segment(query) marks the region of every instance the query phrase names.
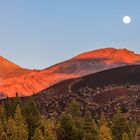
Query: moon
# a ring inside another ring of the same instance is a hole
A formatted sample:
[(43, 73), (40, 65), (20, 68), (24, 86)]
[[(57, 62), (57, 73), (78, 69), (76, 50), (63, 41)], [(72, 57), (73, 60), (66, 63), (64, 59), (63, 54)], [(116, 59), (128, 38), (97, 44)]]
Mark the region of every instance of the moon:
[(131, 22), (131, 17), (129, 16), (124, 16), (123, 19), (123, 23), (128, 24)]

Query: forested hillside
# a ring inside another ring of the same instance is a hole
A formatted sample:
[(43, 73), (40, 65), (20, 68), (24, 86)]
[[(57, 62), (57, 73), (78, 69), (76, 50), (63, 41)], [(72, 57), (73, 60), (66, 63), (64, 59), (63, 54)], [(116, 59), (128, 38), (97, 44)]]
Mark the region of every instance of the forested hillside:
[(27, 101), (22, 101), (18, 96), (14, 98), (9, 98), (1, 104), (0, 111), (0, 140), (140, 140), (140, 123), (133, 121), (124, 114), (121, 108), (118, 108), (118, 110), (112, 118), (107, 118), (102, 111), (99, 117), (95, 119), (87, 108), (85, 112), (81, 112), (80, 104), (77, 101), (73, 100), (70, 102), (61, 115), (55, 118), (50, 117), (46, 117), (41, 114), (40, 113), (36, 104), (34, 100), (34, 97), (30, 97)]

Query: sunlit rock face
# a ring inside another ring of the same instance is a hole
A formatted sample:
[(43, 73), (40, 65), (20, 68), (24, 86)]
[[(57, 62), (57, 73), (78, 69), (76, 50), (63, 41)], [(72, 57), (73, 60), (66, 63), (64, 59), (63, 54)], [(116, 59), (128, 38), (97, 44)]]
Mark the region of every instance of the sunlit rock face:
[(88, 52), (83, 53), (63, 62), (50, 67), (43, 70), (32, 70), (24, 69), (13, 63), (7, 60), (2, 57), (0, 57), (0, 89), (1, 97), (6, 96), (12, 97), (15, 96), (16, 92), (18, 92), (20, 96), (27, 96), (42, 90), (60, 81), (72, 78), (80, 77), (85, 75), (112, 68), (127, 65), (135, 64), (139, 64), (140, 62), (140, 55), (126, 49), (104, 48), (105, 49), (100, 49)]
[(0, 79), (4, 79), (9, 78), (16, 76), (20, 76), (30, 72), (30, 70), (21, 68), (21, 67), (9, 61), (1, 56), (0, 57)]

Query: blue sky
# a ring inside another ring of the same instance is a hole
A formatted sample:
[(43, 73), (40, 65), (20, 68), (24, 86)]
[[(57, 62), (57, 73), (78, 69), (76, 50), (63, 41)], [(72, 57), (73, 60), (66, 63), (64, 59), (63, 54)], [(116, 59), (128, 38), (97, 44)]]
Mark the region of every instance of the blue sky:
[[(35, 69), (45, 68), (59, 62), (72, 57), (77, 54), (87, 51), (93, 50), (99, 48), (110, 47), (123, 48), (127, 48), (136, 52), (140, 54), (140, 7), (140, 0), (21, 0), (5, 0), (0, 2), (0, 54), (5, 57), (19, 65), (23, 67), (30, 68), (37, 68)], [(128, 15), (132, 18), (132, 22), (128, 25), (123, 24), (122, 19), (124, 15)]]

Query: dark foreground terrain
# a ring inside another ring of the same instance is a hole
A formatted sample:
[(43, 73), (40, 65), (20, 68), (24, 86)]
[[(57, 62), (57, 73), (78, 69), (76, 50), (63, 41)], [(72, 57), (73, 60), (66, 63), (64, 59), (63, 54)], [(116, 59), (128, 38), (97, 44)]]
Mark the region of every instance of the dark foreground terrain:
[(120, 107), (121, 107), (124, 112), (131, 119), (139, 120), (140, 110), (140, 65), (129, 65), (131, 66), (126, 66), (107, 70), (79, 78), (67, 80), (59, 83), (53, 86), (48, 89), (42, 91), (35, 95), (34, 96), (37, 103), (40, 111), (47, 116), (56, 116), (60, 115), (63, 111), (64, 109), (71, 100), (77, 100), (80, 104), (81, 110), (84, 110), (88, 108), (92, 113), (93, 115), (98, 117), (98, 114), (102, 111), (104, 111), (108, 116), (112, 116), (116, 110)]

